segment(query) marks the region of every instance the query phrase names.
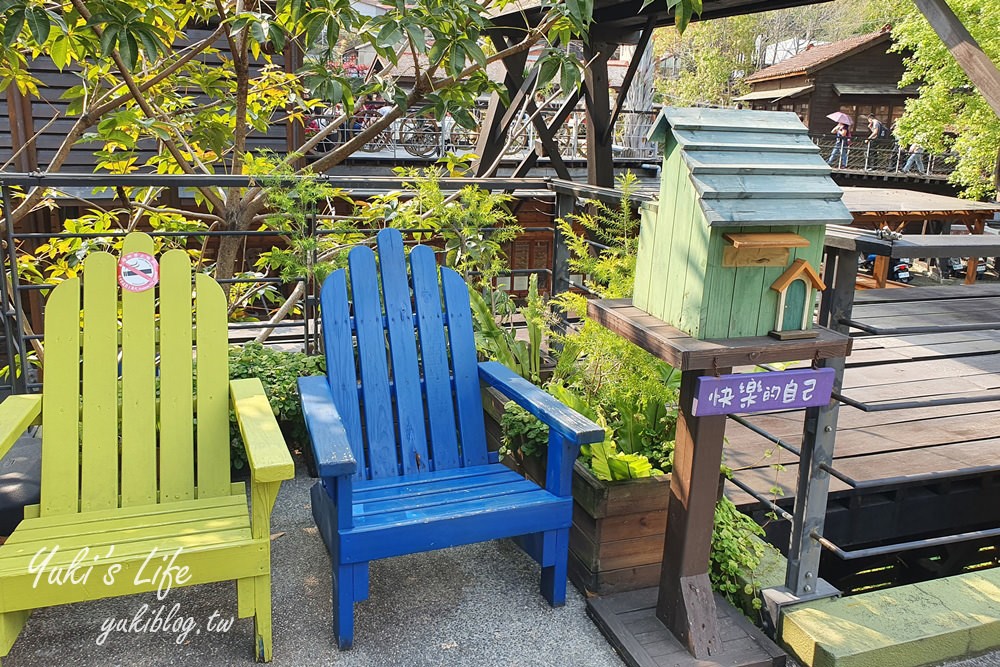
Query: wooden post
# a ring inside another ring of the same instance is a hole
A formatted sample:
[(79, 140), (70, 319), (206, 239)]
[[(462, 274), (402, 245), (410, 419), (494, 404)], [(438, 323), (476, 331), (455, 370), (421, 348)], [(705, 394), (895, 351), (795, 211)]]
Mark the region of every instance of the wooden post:
[(585, 48), (585, 57), (589, 64), (585, 71), (586, 97), (588, 184), (603, 187), (614, 187), (612, 144), (609, 128), (609, 121), (611, 114), (609, 95), (609, 79), (607, 63), (615, 45), (591, 40)]
[[(978, 276), (977, 270), (978, 266), (978, 257), (970, 256), (967, 261), (966, 270), (965, 284), (970, 285), (975, 283)], [(981, 218), (974, 221), (971, 226), (971, 233), (981, 235), (984, 231), (985, 221)]]
[(888, 256), (878, 255), (875, 259), (872, 272), (878, 288), (884, 288), (886, 285), (890, 259)]
[[(494, 175), (492, 168), (504, 151), (510, 123), (507, 117), (510, 108), (503, 103), (498, 93), (493, 93), (486, 113), (481, 124), (475, 153), (479, 156), (473, 165), (473, 169), (477, 177), (486, 177)], [(508, 91), (514, 96), (523, 82), (522, 72), (526, 64), (527, 52), (512, 55), (502, 61), (506, 70), (505, 85)], [(487, 33), (496, 49), (501, 51), (510, 45), (503, 30), (492, 30)], [(516, 106), (518, 101), (511, 98), (511, 106)]]
[[(708, 573), (715, 510), (726, 420), (726, 416), (694, 417), (691, 413), (696, 379), (707, 371), (693, 370), (682, 372), (673, 469), (671, 478), (664, 551), (656, 615), (695, 658), (705, 659), (722, 651), (716, 608)], [(731, 369), (718, 369), (718, 373), (728, 373)]]

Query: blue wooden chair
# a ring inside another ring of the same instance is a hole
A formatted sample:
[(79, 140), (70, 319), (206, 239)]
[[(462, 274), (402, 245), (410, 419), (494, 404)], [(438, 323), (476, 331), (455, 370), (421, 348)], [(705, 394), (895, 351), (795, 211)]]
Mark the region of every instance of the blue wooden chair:
[[(378, 257), (366, 246), (351, 250), (348, 267), (327, 277), (321, 291), (321, 311), (328, 376), (299, 379), (302, 403), (321, 480), (312, 489), (312, 512), (332, 559), (334, 635), (341, 650), (353, 643), (353, 604), (368, 597), (368, 565), (371, 560), (520, 535), (520, 543), (541, 565), (541, 592), (552, 606), (565, 604), (569, 528), (571, 524), (571, 470), (580, 445), (604, 440), (604, 430), (496, 362), (477, 363), (468, 292), (464, 280), (452, 269), (438, 269), (432, 247), (416, 246), (409, 255), (409, 277), (400, 232), (388, 229), (377, 234)], [(480, 380), (495, 387), (551, 427), (545, 489), (509, 470), (487, 452)]]

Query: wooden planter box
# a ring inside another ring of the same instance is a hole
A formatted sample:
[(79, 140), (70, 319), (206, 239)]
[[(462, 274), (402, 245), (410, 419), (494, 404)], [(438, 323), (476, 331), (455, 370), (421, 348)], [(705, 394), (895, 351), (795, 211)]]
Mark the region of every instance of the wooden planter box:
[[(658, 585), (663, 551), (670, 476), (666, 475), (643, 479), (610, 483), (597, 480), (582, 463), (576, 462), (573, 473), (573, 523), (570, 534), (569, 578), (584, 593), (601, 595)], [(482, 390), (489, 451), (499, 450), (502, 436), (500, 422), (507, 399), (490, 387)], [(543, 487), (545, 478), (545, 457), (505, 457), (502, 462)]]
[(584, 593), (603, 595), (658, 585), (663, 550), (670, 476), (663, 475), (642, 479), (609, 483), (596, 479), (582, 463), (576, 462), (573, 476), (573, 523), (570, 534), (569, 579)]

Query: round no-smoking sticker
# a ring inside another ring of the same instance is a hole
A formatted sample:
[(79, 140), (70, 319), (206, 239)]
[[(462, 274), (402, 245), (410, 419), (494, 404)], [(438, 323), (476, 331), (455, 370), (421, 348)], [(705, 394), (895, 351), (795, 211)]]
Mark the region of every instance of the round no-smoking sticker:
[(133, 252), (125, 255), (118, 261), (118, 281), (122, 289), (133, 292), (142, 292), (154, 287), (158, 281), (158, 263), (152, 255), (142, 252)]

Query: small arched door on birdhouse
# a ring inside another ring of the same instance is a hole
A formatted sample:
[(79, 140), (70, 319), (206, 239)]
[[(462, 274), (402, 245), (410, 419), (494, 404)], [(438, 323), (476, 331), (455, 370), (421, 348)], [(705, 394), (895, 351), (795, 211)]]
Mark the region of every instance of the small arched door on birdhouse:
[(778, 293), (775, 328), (769, 335), (782, 340), (814, 337), (818, 334), (812, 328), (812, 307), (815, 302), (814, 290), (824, 291), (825, 286), (819, 276), (809, 263), (803, 259), (798, 259), (771, 285), (771, 289)]

